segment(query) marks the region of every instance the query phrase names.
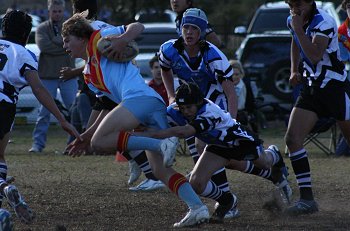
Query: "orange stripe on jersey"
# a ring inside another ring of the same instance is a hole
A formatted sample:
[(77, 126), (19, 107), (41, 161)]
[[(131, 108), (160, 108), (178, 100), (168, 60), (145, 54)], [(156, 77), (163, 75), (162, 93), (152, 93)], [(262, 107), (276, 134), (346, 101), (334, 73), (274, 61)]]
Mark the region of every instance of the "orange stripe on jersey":
[(176, 173), (170, 177), (169, 180), (168, 186), (170, 190), (174, 192), (177, 196), (178, 195), (178, 191), (181, 186), (185, 183), (187, 182), (187, 180), (183, 175), (179, 173)]
[(96, 30), (91, 36), (86, 50), (88, 57), (88, 59), (89, 73), (88, 73), (84, 75), (84, 79), (87, 84), (90, 83), (94, 85), (95, 87), (101, 91), (110, 93), (110, 92), (107, 88), (104, 82), (104, 77), (102, 73), (100, 65), (101, 55), (97, 49), (97, 43), (98, 41), (101, 37), (100, 30)]

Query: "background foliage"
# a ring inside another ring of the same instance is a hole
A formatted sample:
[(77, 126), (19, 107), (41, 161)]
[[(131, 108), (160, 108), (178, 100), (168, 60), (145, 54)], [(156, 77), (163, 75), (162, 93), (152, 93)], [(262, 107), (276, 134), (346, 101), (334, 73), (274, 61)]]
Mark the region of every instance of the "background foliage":
[[(232, 33), (234, 27), (247, 23), (249, 19), (257, 7), (267, 1), (265, 0), (222, 0), (218, 1), (212, 0), (193, 0), (196, 7), (200, 7), (207, 13), (210, 22), (214, 27), (218, 34)], [(112, 10), (112, 21), (121, 24), (132, 22), (136, 13), (141, 10), (152, 9), (160, 9), (158, 10), (170, 9), (170, 0), (127, 0), (129, 1), (121, 0), (98, 0), (98, 3), (101, 9), (105, 6)], [(21, 9), (30, 9), (34, 7), (38, 8), (40, 7), (45, 9), (47, 6), (47, 0), (38, 0), (34, 1), (30, 0), (0, 0), (0, 10), (4, 13), (8, 7), (14, 6), (14, 5)], [(71, 10), (70, 4), (70, 0), (66, 0), (67, 6), (67, 10)], [(341, 2), (341, 0), (333, 0), (334, 3), (337, 7)]]
[[(218, 1), (212, 0), (194, 0), (194, 6), (201, 8), (206, 12), (210, 23), (213, 27), (216, 33), (220, 35), (227, 48), (222, 51), (229, 57), (233, 57), (233, 53), (239, 45), (242, 38), (232, 39), (233, 31), (236, 26), (246, 25), (259, 5), (269, 1), (263, 0), (222, 0)], [(101, 12), (104, 9), (108, 9), (112, 11), (110, 23), (118, 25), (123, 24), (127, 24), (134, 21), (135, 14), (138, 12), (152, 9), (161, 10), (170, 9), (170, 0), (127, 0), (98, 0), (98, 4)], [(5, 13), (6, 9), (14, 6), (19, 9), (28, 10), (35, 8), (38, 9), (47, 9), (47, 0), (38, 0), (34, 1), (30, 0), (0, 0), (0, 8), (3, 13)], [(66, 9), (71, 12), (71, 0), (66, 0)], [(334, 0), (333, 2), (337, 7), (341, 2), (341, 0)]]
[[(222, 0), (218, 1), (208, 0), (194, 0), (194, 6), (201, 8), (207, 13), (210, 22), (218, 32), (219, 34), (223, 34), (228, 31), (232, 32), (234, 27), (240, 25), (247, 23), (249, 19), (257, 7), (267, 1), (261, 0)], [(114, 12), (113, 16), (115, 21), (124, 23), (133, 21), (133, 17), (138, 10), (151, 9), (160, 9), (158, 10), (170, 9), (170, 5), (169, 0), (131, 0), (127, 1), (121, 0), (99, 0), (100, 5), (105, 5), (111, 8)], [(332, 1), (337, 7), (341, 2), (341, 0)]]

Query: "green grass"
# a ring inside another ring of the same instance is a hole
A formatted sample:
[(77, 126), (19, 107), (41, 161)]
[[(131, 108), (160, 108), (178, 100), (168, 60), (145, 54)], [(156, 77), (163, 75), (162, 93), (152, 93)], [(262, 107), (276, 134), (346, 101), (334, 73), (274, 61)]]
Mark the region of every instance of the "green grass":
[[(26, 151), (31, 147), (33, 125), (16, 125), (11, 136), (12, 141), (5, 152), (9, 168), (9, 174), (16, 178), (15, 184), (38, 216), (32, 225), (23, 225), (14, 217), (15, 230), (30, 230), (37, 231), (58, 230), (59, 225), (64, 226), (70, 230), (170, 230), (171, 225), (186, 214), (186, 206), (166, 189), (151, 193), (137, 193), (128, 191), (128, 164), (114, 161), (114, 156), (85, 156), (74, 158), (59, 154), (64, 150), (67, 139), (66, 133), (57, 125), (50, 126), (48, 137), (47, 146), (42, 153), (31, 154)], [(350, 230), (348, 202), (350, 198), (347, 188), (350, 184), (349, 171), (349, 159), (343, 158), (333, 158), (322, 153), (315, 146), (311, 145), (307, 148), (310, 153), (310, 162), (315, 195), (320, 206), (320, 212), (314, 215), (302, 217), (297, 219), (286, 219), (277, 214), (270, 214), (261, 209), (263, 202), (270, 194), (274, 187), (270, 182), (258, 177), (228, 170), (227, 174), (231, 188), (239, 198), (239, 208), (242, 215), (238, 219), (226, 221), (221, 225), (206, 224), (200, 228), (206, 230), (245, 230)], [(283, 150), (283, 137), (286, 129), (281, 122), (271, 121), (267, 130), (262, 130), (261, 136), (265, 141), (265, 146), (276, 144)], [(187, 155), (178, 155), (175, 169), (184, 175), (193, 168), (193, 160)], [(290, 182), (295, 194), (294, 199), (298, 199), (298, 192), (294, 176), (290, 168)], [(203, 199), (212, 212), (214, 201)], [(285, 157), (286, 164), (290, 167), (290, 161)], [(326, 142), (326, 134), (322, 139)], [(144, 179), (143, 175), (138, 182)], [(9, 208), (5, 203), (4, 207)]]

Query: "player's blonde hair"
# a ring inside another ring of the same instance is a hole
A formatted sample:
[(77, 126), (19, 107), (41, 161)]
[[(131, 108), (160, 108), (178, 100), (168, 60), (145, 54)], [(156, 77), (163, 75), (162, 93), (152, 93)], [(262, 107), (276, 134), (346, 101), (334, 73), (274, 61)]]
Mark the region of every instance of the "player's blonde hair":
[(66, 37), (70, 35), (72, 35), (81, 38), (87, 38), (89, 39), (94, 31), (90, 24), (90, 23), (85, 17), (85, 11), (82, 13), (77, 13), (63, 23), (62, 32), (62, 37)]

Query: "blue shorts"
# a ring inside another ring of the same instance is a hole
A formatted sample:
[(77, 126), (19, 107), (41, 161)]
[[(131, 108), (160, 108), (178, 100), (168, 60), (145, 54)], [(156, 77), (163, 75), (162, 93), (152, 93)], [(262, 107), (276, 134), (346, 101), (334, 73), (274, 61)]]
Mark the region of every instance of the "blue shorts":
[(136, 97), (129, 99), (124, 100), (119, 104), (129, 110), (143, 125), (149, 128), (160, 129), (165, 129), (169, 127), (167, 119), (166, 109), (166, 105), (159, 99), (155, 97), (151, 96), (139, 96), (141, 97)]

